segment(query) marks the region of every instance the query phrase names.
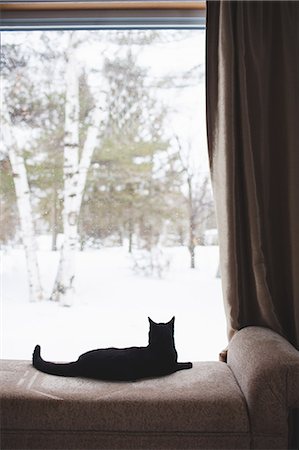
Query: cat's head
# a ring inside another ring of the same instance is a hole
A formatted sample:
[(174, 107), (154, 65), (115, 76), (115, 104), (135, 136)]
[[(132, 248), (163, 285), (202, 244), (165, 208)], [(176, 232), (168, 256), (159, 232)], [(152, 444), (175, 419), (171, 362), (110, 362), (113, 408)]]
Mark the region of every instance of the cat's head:
[(175, 316), (169, 322), (165, 323), (155, 323), (152, 319), (148, 317), (149, 322), (150, 326), (149, 335), (149, 344), (156, 345), (154, 344), (164, 347), (174, 346), (174, 328)]

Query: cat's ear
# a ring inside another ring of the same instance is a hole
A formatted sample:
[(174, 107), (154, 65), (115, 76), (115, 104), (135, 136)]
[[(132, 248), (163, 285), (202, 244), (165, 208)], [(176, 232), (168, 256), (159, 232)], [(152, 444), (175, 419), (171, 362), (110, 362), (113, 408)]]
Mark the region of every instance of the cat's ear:
[(148, 317), (149, 324), (152, 325), (154, 323), (150, 317)]
[(175, 318), (173, 315), (173, 318), (168, 322), (170, 323), (168, 323), (172, 330), (173, 333), (174, 331), (174, 326)]

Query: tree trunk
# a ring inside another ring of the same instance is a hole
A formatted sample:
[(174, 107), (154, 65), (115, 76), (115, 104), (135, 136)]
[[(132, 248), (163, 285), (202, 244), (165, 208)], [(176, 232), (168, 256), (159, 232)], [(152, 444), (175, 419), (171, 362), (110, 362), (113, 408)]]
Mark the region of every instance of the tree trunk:
[(190, 255), (190, 268), (193, 269), (195, 268), (195, 247), (191, 241), (188, 248), (189, 249)]
[(39, 266), (37, 256), (37, 246), (35, 233), (32, 214), (32, 210), (30, 196), (30, 191), (24, 159), (19, 153), (17, 149), (17, 142), (13, 135), (11, 127), (6, 123), (2, 123), (3, 143), (5, 142), (12, 170), (18, 210), (19, 214), (22, 240), (24, 247), (26, 259), (29, 290), (29, 301), (34, 302), (41, 301), (44, 297), (40, 279)]
[(91, 124), (88, 129), (86, 139), (84, 144), (80, 161), (78, 173), (77, 194), (75, 200), (75, 207), (79, 213), (81, 206), (89, 168), (90, 168), (92, 157), (95, 149), (99, 144), (100, 139), (99, 132), (99, 125), (103, 122), (104, 118), (104, 114), (102, 108), (98, 106), (94, 109), (91, 115)]
[(57, 242), (58, 226), (57, 219), (58, 221), (57, 202), (57, 191), (56, 186), (54, 186), (53, 192), (52, 215), (52, 243), (51, 247), (52, 251), (56, 251), (57, 249)]
[(72, 302), (74, 286), (75, 272), (75, 256), (79, 246), (78, 222), (88, 171), (90, 166), (93, 153), (99, 142), (99, 125), (102, 119), (102, 110), (98, 107), (94, 109), (91, 118), (92, 123), (87, 130), (87, 136), (82, 151), (80, 162), (79, 160), (79, 77), (78, 62), (76, 58), (73, 40), (71, 36), (67, 56), (66, 81), (65, 116), (64, 163), (64, 192), (63, 225), (64, 239), (60, 254), (58, 269), (56, 278), (51, 296), (51, 300), (57, 301), (66, 306), (70, 306)]
[(187, 177), (188, 189), (188, 203), (189, 225), (189, 242), (188, 247), (190, 255), (190, 268), (193, 269), (195, 268), (195, 228), (194, 211), (193, 198), (192, 181), (192, 177), (188, 175)]
[(76, 206), (77, 187), (78, 183), (79, 141), (79, 76), (72, 36), (71, 36), (67, 54), (66, 78), (65, 119), (64, 154), (64, 165), (63, 169), (64, 183), (64, 188), (63, 227), (64, 239), (60, 254), (60, 259), (56, 278), (52, 294), (51, 295), (51, 300), (58, 301), (66, 306), (72, 305), (73, 285), (75, 274), (75, 254), (78, 244), (78, 212)]
[(129, 242), (128, 251), (131, 255), (132, 254), (133, 248), (133, 234), (134, 230), (133, 217), (133, 207), (132, 202), (130, 202), (129, 207), (129, 213), (128, 232)]

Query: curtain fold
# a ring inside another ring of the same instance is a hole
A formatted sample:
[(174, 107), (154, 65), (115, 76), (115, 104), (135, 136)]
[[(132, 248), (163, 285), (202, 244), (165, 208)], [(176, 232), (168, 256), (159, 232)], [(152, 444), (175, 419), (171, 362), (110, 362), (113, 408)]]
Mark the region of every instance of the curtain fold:
[[(221, 271), (229, 339), (238, 330), (246, 326), (255, 325), (266, 326), (285, 336), (299, 350), (299, 2), (277, 1), (253, 2), (241, 1), (207, 1), (207, 58), (206, 65), (208, 146), (212, 180), (218, 221)], [(299, 410), (290, 413), (290, 448), (299, 448)]]
[(209, 156), (219, 231), (221, 271), (229, 339), (238, 329), (251, 325), (266, 326), (285, 336), (292, 344), (299, 348), (299, 2), (277, 1), (251, 2), (244, 1), (207, 1), (207, 123)]

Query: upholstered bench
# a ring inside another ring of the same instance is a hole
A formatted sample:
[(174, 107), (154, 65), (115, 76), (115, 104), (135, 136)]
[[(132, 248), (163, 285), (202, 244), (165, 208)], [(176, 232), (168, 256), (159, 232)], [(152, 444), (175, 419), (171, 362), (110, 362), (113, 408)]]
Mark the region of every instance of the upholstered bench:
[(217, 362), (197, 362), (191, 370), (181, 371), (166, 377), (133, 382), (105, 382), (75, 378), (65, 378), (47, 375), (37, 372), (28, 361), (1, 361), (1, 449), (214, 449), (242, 449), (257, 448), (278, 449), (287, 448), (289, 407), (299, 407), (299, 353), (281, 337), (268, 329), (250, 327), (238, 332), (231, 342), (228, 353), (228, 364)]

